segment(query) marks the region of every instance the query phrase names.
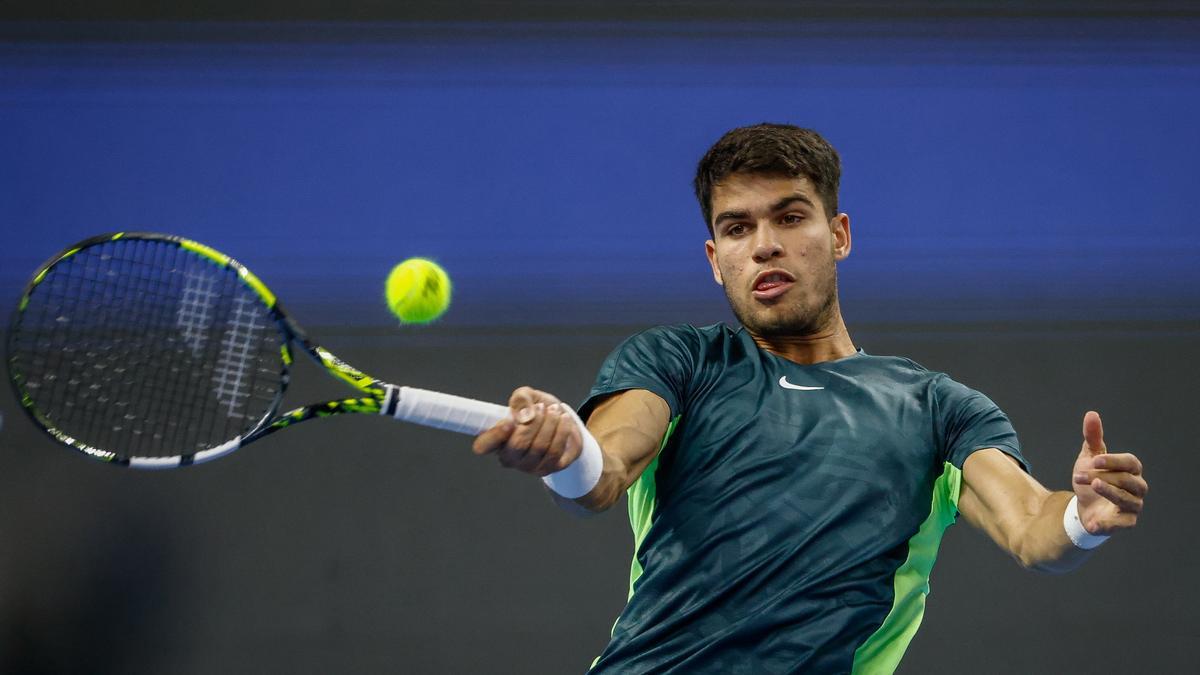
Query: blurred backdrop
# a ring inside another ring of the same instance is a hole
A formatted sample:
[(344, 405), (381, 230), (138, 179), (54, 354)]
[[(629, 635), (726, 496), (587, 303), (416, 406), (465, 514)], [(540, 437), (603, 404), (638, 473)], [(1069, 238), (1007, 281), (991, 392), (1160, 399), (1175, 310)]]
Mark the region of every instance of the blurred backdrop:
[[(843, 154), (842, 209), (850, 214), (856, 247), (840, 271), (843, 308), (857, 345), (874, 354), (902, 354), (988, 393), (1013, 417), (1037, 476), (1050, 487), (1067, 489), (1084, 410), (1102, 412), (1110, 447), (1140, 454), (1153, 488), (1143, 526), (1107, 545), (1085, 569), (1061, 579), (1025, 573), (969, 525), (950, 529), (934, 572), (926, 619), (900, 672), (1059, 673), (1109, 668), (1135, 672), (1183, 671), (1200, 632), (1194, 481), (1200, 467), (1192, 431), (1200, 372), (1200, 239), (1193, 202), (1200, 161), (1200, 12), (1174, 3), (724, 3), (688, 0), (667, 6), (614, 3), (273, 3), (163, 9), (147, 3), (6, 7), (0, 38), (0, 301), (14, 305), (29, 273), (58, 250), (96, 232), (137, 229), (184, 234), (233, 255), (257, 272), (325, 346), (381, 378), (499, 401), (523, 383), (581, 401), (604, 355), (626, 335), (656, 323), (732, 320), (701, 252), (706, 232), (689, 186), (696, 160), (725, 129), (773, 120), (819, 129)], [(330, 419), (276, 436), (224, 461), (169, 474), (136, 474), (90, 463), (36, 434), (9, 393), (0, 399), (0, 672), (63, 673), (582, 672), (602, 647), (625, 598), (632, 541), (622, 508), (582, 521), (556, 511), (536, 482), (470, 456), (468, 438), (376, 420)], [(436, 327), (398, 328), (382, 303), (382, 281), (395, 261), (418, 254), (441, 261), (456, 283), (453, 309)], [(342, 393), (305, 371), (291, 401)]]

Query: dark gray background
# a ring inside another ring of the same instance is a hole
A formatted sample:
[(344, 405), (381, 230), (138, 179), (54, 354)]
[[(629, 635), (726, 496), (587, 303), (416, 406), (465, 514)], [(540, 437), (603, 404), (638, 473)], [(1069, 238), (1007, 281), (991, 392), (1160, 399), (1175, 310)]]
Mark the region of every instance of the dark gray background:
[[(472, 672), (535, 673), (581, 672), (601, 648), (626, 592), (631, 537), (621, 508), (585, 521), (559, 513), (535, 481), (470, 455), (466, 437), (373, 419), (330, 419), (282, 433), (219, 462), (172, 473), (135, 473), (95, 464), (41, 438), (5, 396), (0, 483), (0, 632), (3, 672), (183, 673)], [(1181, 672), (1192, 664), (1190, 647), (1199, 630), (1195, 477), (1200, 469), (1193, 438), (1200, 350), (1196, 328), (1062, 325), (977, 327), (895, 326), (855, 330), (858, 345), (877, 354), (904, 354), (987, 392), (1013, 417), (1037, 476), (1050, 487), (1066, 489), (1084, 410), (1101, 410), (1111, 449), (1135, 451), (1144, 460), (1153, 490), (1142, 525), (1109, 543), (1081, 571), (1060, 578), (1024, 572), (980, 534), (961, 524), (950, 529), (936, 565), (925, 623), (910, 649), (901, 672), (1061, 673), (1066, 672)], [(597, 364), (625, 329), (481, 333), (431, 330), (418, 336), (333, 335), (325, 342), (343, 356), (387, 378), (502, 401), (509, 384), (530, 383), (576, 401), (584, 394)], [(300, 398), (320, 387), (299, 386)]]

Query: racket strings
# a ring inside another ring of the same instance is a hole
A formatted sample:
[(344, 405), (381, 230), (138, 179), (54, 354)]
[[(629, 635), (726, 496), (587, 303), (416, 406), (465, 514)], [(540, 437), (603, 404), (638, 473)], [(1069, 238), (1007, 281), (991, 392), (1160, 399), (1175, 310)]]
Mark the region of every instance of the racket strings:
[(161, 457), (192, 453), (218, 445), (253, 428), (273, 406), (280, 391), (280, 334), (265, 305), (242, 284), (235, 269), (219, 266), (166, 241), (127, 239), (91, 246), (57, 263), (35, 287), (14, 331), (12, 365), (37, 411), (50, 425), (88, 445), (116, 453), (120, 457)]

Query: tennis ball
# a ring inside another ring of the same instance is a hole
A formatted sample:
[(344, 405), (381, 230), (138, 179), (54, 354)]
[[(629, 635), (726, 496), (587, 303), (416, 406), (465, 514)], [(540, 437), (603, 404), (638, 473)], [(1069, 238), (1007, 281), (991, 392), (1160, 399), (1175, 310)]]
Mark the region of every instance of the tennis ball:
[(422, 258), (411, 258), (396, 265), (391, 271), (386, 281), (386, 298), (388, 306), (396, 317), (403, 323), (422, 324), (434, 321), (444, 313), (450, 304), (452, 286), (447, 273), (435, 262)]

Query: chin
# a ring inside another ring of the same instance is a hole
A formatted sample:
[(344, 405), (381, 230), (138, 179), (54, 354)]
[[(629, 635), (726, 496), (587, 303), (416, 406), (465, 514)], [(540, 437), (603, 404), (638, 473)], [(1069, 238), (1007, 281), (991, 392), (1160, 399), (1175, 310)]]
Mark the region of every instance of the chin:
[(766, 337), (771, 336), (783, 336), (811, 334), (819, 329), (817, 317), (807, 314), (792, 313), (788, 315), (782, 315), (771, 312), (744, 312), (734, 311), (735, 315), (741, 324), (755, 334)]
[(726, 297), (735, 316), (741, 324), (754, 334), (764, 337), (810, 335), (821, 332), (836, 310), (836, 291), (827, 295), (819, 293), (800, 293), (795, 296), (778, 298), (773, 304), (763, 304), (752, 297), (735, 301), (726, 287)]
[(819, 332), (819, 327), (815, 322), (808, 320), (794, 320), (785, 322), (765, 323), (746, 327), (756, 334), (763, 337), (778, 337), (810, 335)]
[(748, 306), (738, 306), (731, 303), (731, 307), (740, 323), (753, 333), (762, 337), (811, 335), (821, 332), (827, 325), (835, 309), (836, 300), (831, 297), (826, 302), (809, 303), (808, 307), (800, 303), (764, 305), (752, 300)]

